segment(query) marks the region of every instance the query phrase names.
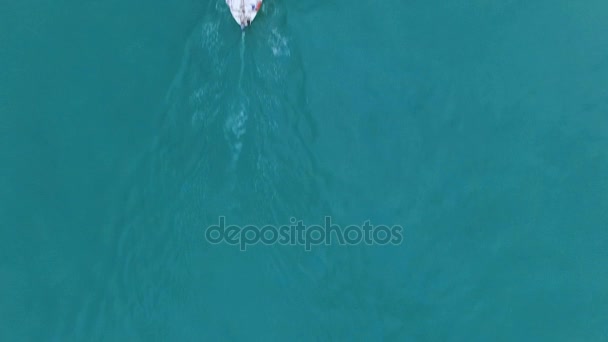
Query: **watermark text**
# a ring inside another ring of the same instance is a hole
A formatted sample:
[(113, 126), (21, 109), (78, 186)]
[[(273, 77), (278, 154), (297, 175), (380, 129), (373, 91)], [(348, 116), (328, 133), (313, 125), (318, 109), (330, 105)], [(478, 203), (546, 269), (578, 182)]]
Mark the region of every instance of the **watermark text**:
[(225, 216), (220, 216), (217, 224), (207, 227), (205, 234), (206, 240), (212, 244), (219, 244), (224, 243), (240, 247), (240, 251), (246, 251), (248, 246), (260, 244), (269, 245), (277, 244), (282, 245), (303, 246), (306, 251), (310, 251), (313, 246), (338, 244), (344, 246), (364, 244), (369, 245), (400, 245), (403, 240), (403, 228), (398, 225), (372, 225), (368, 219), (361, 225), (349, 225), (343, 228), (333, 222), (330, 216), (325, 216), (323, 225), (305, 225), (302, 220), (291, 218), (289, 225), (266, 225), (262, 226), (252, 225), (227, 225)]

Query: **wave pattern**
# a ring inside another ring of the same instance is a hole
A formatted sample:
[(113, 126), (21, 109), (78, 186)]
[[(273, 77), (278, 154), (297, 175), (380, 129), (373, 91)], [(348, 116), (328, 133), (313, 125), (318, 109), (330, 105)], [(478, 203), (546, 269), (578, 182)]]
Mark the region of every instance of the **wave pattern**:
[[(213, 1), (186, 44), (182, 64), (167, 94), (167, 110), (161, 118), (157, 137), (148, 151), (134, 163), (126, 185), (125, 201), (117, 210), (108, 242), (116, 251), (113, 260), (108, 260), (110, 278), (98, 279), (103, 285), (98, 293), (101, 299), (90, 298), (99, 305), (87, 305), (77, 315), (79, 320), (97, 323), (90, 326), (64, 329), (77, 338), (97, 336), (100, 340), (120, 336), (105, 336), (109, 330), (134, 339), (183, 338), (192, 334), (183, 326), (199, 329), (201, 317), (190, 315), (202, 307), (211, 305), (205, 320), (222, 319), (214, 316), (223, 310), (208, 303), (209, 294), (232, 290), (242, 292), (243, 276), (262, 283), (272, 278), (276, 292), (283, 293), (288, 303), (298, 299), (298, 283), (311, 280), (307, 274), (290, 271), (301, 256), (299, 252), (270, 248), (255, 252), (245, 258), (230, 246), (211, 248), (204, 240), (204, 228), (216, 222), (220, 214), (235, 223), (270, 224), (287, 223), (290, 215), (312, 216), (321, 206), (314, 176), (315, 162), (306, 144), (314, 125), (307, 111), (303, 66), (284, 27), (286, 12), (279, 2), (265, 1), (268, 11), (257, 19), (252, 29), (242, 34), (229, 16), (223, 0)], [(251, 275), (235, 275), (225, 268), (226, 260), (259, 273)], [(210, 338), (231, 333), (221, 330), (201, 333)], [(243, 297), (227, 298), (225, 305), (238, 305), (230, 300), (243, 300), (252, 294), (243, 293)], [(232, 319), (224, 316), (225, 323)]]

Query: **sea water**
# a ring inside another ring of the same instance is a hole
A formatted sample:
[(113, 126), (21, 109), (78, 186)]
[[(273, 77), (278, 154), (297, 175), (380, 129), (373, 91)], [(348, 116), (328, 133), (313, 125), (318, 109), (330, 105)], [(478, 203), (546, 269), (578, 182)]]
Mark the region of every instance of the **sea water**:
[[(172, 1), (6, 1), (0, 16), (0, 341), (196, 341), (291, 340), (314, 341), (482, 341), (495, 340), (598, 341), (607, 339), (608, 235), (608, 4), (604, 1), (425, 1), (267, 0), (251, 27), (242, 32), (222, 0)], [(402, 242), (395, 245), (325, 245), (255, 244), (242, 251), (235, 245), (210, 243), (205, 232), (223, 216), (229, 225), (284, 225), (298, 219), (308, 225), (323, 225), (326, 216), (342, 227), (365, 223), (402, 227)]]

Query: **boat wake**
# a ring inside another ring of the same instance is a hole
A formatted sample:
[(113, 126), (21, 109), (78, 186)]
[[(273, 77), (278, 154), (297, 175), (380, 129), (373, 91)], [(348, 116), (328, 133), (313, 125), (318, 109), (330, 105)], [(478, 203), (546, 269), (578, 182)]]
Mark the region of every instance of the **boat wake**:
[[(134, 164), (124, 183), (124, 203), (117, 204), (108, 233), (108, 247), (116, 251), (105, 264), (111, 277), (99, 280), (101, 290), (111, 294), (99, 298), (117, 298), (85, 307), (78, 315), (101, 323), (97, 326), (73, 332), (76, 338), (104, 333), (104, 316), (121, 323), (120, 330), (146, 337), (139, 327), (155, 322), (151, 335), (180, 340), (184, 332), (174, 329), (190, 319), (189, 310), (208, 305), (201, 293), (213, 293), (226, 286), (231, 275), (222, 266), (207, 260), (235, 257), (230, 248), (209, 248), (201, 229), (217, 222), (218, 216), (225, 216), (235, 224), (267, 224), (285, 222), (293, 214), (303, 218), (319, 207), (315, 161), (306, 144), (314, 135), (314, 125), (307, 111), (304, 70), (298, 53), (286, 29), (284, 8), (273, 0), (264, 1), (264, 8), (251, 29), (243, 32), (236, 27), (223, 0), (214, 0), (186, 42), (181, 64), (167, 93), (165, 110), (158, 125), (158, 133), (150, 147)], [(286, 251), (271, 248), (249, 260), (252, 269), (268, 266), (269, 277), (276, 277), (287, 298), (305, 278), (282, 276), (300, 257), (280, 253), (294, 253), (293, 249)], [(168, 311), (181, 313), (171, 323), (157, 314)], [(221, 285), (212, 279), (223, 279)], [(235, 278), (234, 287), (241, 283)]]

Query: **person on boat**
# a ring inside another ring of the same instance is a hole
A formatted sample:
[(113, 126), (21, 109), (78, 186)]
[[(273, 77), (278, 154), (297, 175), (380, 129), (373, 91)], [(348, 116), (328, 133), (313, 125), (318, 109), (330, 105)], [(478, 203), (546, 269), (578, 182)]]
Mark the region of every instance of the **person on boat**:
[(258, 1), (255, 5), (253, 3), (251, 6), (252, 10), (256, 11), (257, 12), (259, 11), (262, 5), (262, 1)]

